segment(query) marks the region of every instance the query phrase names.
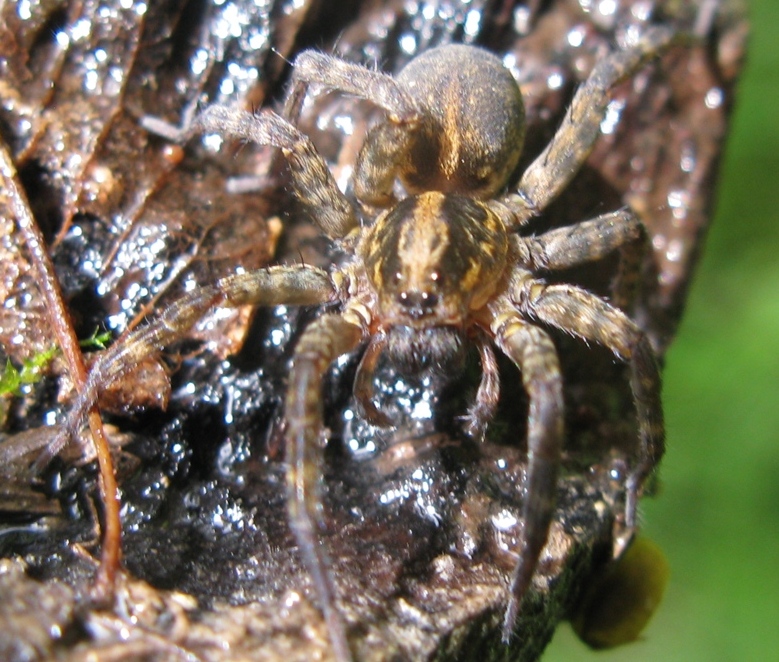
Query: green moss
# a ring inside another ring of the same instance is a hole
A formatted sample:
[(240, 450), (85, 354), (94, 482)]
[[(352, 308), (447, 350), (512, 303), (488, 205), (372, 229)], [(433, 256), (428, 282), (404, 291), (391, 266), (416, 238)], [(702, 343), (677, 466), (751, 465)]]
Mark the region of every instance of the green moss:
[[(9, 358), (0, 377), (0, 396), (22, 395), (22, 386), (36, 384), (44, 375), (50, 363), (60, 352), (59, 348), (55, 346), (38, 353), (23, 362), (21, 369), (14, 366)], [(95, 332), (90, 338), (80, 341), (81, 349), (104, 349), (111, 336), (111, 333), (100, 333)]]

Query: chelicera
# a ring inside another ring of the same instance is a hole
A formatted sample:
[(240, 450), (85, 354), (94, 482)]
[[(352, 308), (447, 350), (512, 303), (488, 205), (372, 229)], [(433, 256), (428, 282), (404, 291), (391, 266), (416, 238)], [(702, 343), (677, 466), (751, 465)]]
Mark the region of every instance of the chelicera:
[[(288, 161), (294, 193), (321, 229), (349, 258), (326, 271), (310, 265), (280, 266), (229, 276), (187, 294), (100, 355), (70, 414), (67, 434), (76, 434), (100, 391), (148, 356), (180, 337), (213, 306), (330, 304), (330, 310), (307, 326), (295, 349), (286, 398), (287, 515), (325, 619), (337, 658), (349, 659), (348, 630), (337, 608), (337, 589), (330, 574), (328, 557), (318, 538), (323, 425), (321, 383), (331, 363), (345, 354), (364, 350), (353, 389), (367, 417), (378, 425), (389, 423), (372, 402), (370, 375), (382, 353), (406, 372), (447, 367), (471, 341), (478, 347), (483, 373), (474, 402), (465, 417), (467, 433), (479, 439), (495, 412), (500, 383), (494, 348), (505, 354), (518, 368), (528, 400), (526, 497), (523, 505), (524, 531), (504, 622), (504, 638), (508, 640), (546, 539), (553, 513), (564, 426), (563, 381), (556, 349), (547, 329), (555, 328), (606, 347), (629, 365), (638, 425), (638, 452), (626, 478), (626, 504), (620, 536), (624, 543), (635, 529), (637, 502), (644, 482), (663, 453), (664, 438), (658, 367), (647, 336), (621, 309), (573, 284), (547, 284), (543, 274), (596, 260), (643, 239), (641, 222), (627, 209), (534, 236), (522, 236), (528, 220), (542, 213), (576, 174), (596, 141), (612, 87), (671, 43), (673, 32), (654, 26), (632, 46), (601, 59), (577, 94), (551, 142), (509, 190), (521, 153), (525, 123), (522, 97), (516, 82), (497, 57), (475, 46), (445, 45), (417, 56), (395, 77), (315, 52), (303, 52), (295, 61), (290, 92), (281, 115), (266, 109), (256, 115), (213, 105), (197, 116), (185, 134), (214, 133), (280, 149)], [(340, 191), (323, 158), (295, 124), (311, 83), (367, 99), (384, 111), (384, 118), (370, 130), (359, 153), (352, 181), (354, 200)]]

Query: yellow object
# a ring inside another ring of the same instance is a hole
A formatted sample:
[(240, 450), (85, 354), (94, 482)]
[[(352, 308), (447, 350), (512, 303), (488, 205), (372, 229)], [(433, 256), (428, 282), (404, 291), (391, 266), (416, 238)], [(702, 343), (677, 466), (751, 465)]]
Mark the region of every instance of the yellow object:
[(659, 546), (645, 538), (637, 538), (621, 557), (608, 566), (585, 590), (582, 598), (571, 619), (572, 627), (583, 642), (595, 649), (611, 648), (637, 640), (661, 602), (670, 574), (668, 561)]

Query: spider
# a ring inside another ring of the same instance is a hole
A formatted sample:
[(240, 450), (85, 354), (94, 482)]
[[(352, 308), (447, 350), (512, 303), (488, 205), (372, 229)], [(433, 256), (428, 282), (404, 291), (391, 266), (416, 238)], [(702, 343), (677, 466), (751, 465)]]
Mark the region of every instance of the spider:
[[(510, 189), (522, 148), (525, 126), (523, 100), (516, 81), (495, 55), (474, 46), (447, 45), (420, 54), (394, 77), (317, 52), (303, 51), (294, 63), (290, 90), (282, 114), (266, 109), (256, 114), (211, 105), (194, 119), (185, 134), (213, 133), (280, 149), (288, 161), (293, 191), (325, 235), (349, 257), (327, 271), (310, 265), (280, 266), (231, 275), (187, 294), (100, 354), (70, 412), (60, 446), (82, 427), (85, 415), (105, 386), (182, 335), (214, 306), (330, 304), (330, 310), (308, 325), (295, 348), (286, 397), (286, 480), (288, 520), (316, 592), (337, 659), (351, 659), (346, 625), (339, 614), (327, 553), (319, 542), (323, 428), (322, 381), (333, 360), (363, 349), (353, 388), (368, 419), (382, 426), (389, 422), (372, 402), (371, 375), (382, 353), (404, 371), (445, 370), (474, 342), (479, 352), (483, 375), (465, 420), (467, 433), (479, 439), (495, 412), (500, 389), (495, 347), (517, 365), (528, 400), (526, 497), (523, 503), (524, 527), (502, 631), (507, 642), (546, 539), (553, 513), (564, 426), (562, 374), (555, 346), (546, 328), (555, 328), (604, 346), (628, 364), (638, 423), (639, 451), (628, 474), (621, 540), (626, 543), (635, 529), (637, 503), (643, 484), (662, 456), (664, 437), (658, 366), (646, 334), (619, 308), (573, 284), (546, 284), (544, 274), (598, 259), (644, 238), (641, 222), (627, 208), (535, 236), (523, 236), (523, 227), (549, 205), (574, 177), (596, 141), (612, 88), (669, 45), (675, 35), (669, 28), (649, 27), (635, 44), (601, 59), (577, 93), (551, 142)], [(311, 84), (373, 101), (385, 115), (367, 134), (352, 175), (353, 199), (341, 192), (326, 164), (308, 137), (294, 127)]]

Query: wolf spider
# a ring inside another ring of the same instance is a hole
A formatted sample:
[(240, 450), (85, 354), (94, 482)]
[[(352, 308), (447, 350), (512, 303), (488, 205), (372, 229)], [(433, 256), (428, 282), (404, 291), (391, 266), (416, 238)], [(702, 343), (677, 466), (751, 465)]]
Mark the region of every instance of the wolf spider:
[[(350, 659), (347, 629), (336, 606), (336, 591), (327, 556), (318, 539), (323, 426), (321, 382), (333, 360), (363, 348), (354, 387), (356, 398), (371, 421), (383, 425), (388, 421), (371, 401), (371, 374), (382, 352), (403, 370), (446, 369), (473, 341), (481, 354), (482, 378), (466, 418), (466, 432), (479, 438), (495, 412), (500, 385), (493, 344), (518, 367), (528, 399), (526, 498), (523, 505), (524, 530), (504, 621), (504, 640), (508, 639), (546, 539), (553, 513), (564, 426), (563, 376), (548, 326), (603, 345), (628, 364), (638, 424), (639, 452), (627, 476), (623, 542), (635, 529), (637, 501), (644, 482), (663, 454), (664, 438), (658, 367), (647, 337), (625, 313), (599, 297), (571, 284), (546, 284), (543, 274), (600, 259), (643, 238), (641, 222), (626, 208), (536, 236), (521, 236), (522, 226), (545, 210), (577, 173), (596, 141), (612, 87), (668, 46), (674, 36), (672, 30), (650, 26), (636, 44), (602, 58), (575, 96), (558, 131), (510, 192), (506, 190), (520, 158), (525, 126), (523, 101), (517, 83), (497, 57), (479, 48), (459, 45), (442, 46), (417, 56), (395, 77), (311, 51), (300, 54), (294, 64), (290, 91), (282, 115), (266, 109), (256, 114), (211, 105), (195, 118), (184, 134), (209, 133), (279, 148), (288, 161), (294, 193), (321, 229), (349, 258), (326, 271), (309, 265), (279, 266), (228, 276), (189, 293), (101, 354), (68, 417), (68, 436), (77, 433), (99, 392), (142, 360), (181, 336), (214, 306), (330, 304), (337, 312), (327, 312), (307, 326), (295, 349), (286, 398), (287, 507), (289, 523), (313, 582), (336, 657)], [(322, 156), (294, 125), (311, 83), (373, 101), (386, 116), (370, 130), (358, 155), (352, 182), (354, 202), (339, 189)]]

